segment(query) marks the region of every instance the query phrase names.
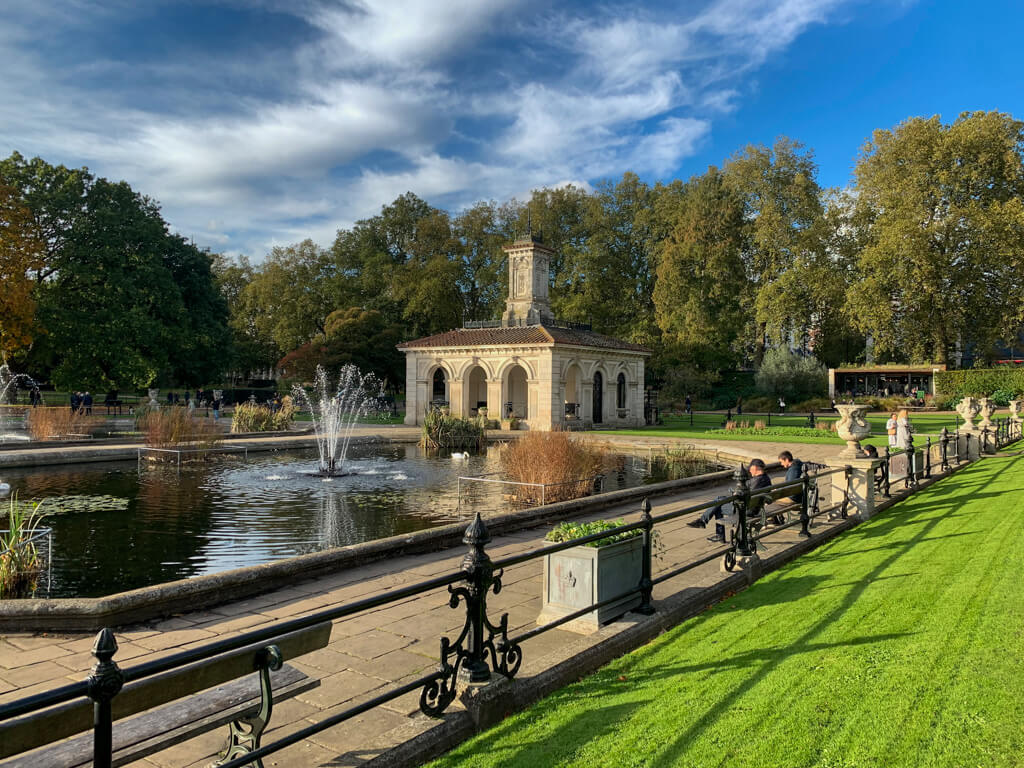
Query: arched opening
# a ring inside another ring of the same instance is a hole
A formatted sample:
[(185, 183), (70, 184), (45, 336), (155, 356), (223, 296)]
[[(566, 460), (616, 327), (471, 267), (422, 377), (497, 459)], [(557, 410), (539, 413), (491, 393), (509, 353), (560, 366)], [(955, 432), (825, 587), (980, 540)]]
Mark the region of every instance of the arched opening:
[(593, 407), (592, 411), (594, 424), (603, 423), (603, 377), (600, 371), (594, 372), (593, 385)]
[(444, 369), (439, 367), (434, 373), (432, 378), (431, 403), (432, 406), (441, 406), (449, 404), (448, 391), (448, 381)]
[(529, 399), (528, 393), (527, 373), (521, 365), (513, 365), (506, 374), (506, 400), (504, 404), (502, 416), (506, 418), (513, 415), (521, 419), (529, 419), (528, 406)]
[[(479, 415), (479, 408), (488, 408), (487, 395), (487, 383), (485, 370), (481, 366), (477, 365), (471, 368), (465, 379), (464, 388), (466, 400), (465, 412), (472, 416)], [(494, 419), (497, 414), (488, 416)]]
[(620, 372), (617, 377), (616, 392), (616, 407), (619, 409), (625, 409), (627, 400), (627, 387), (625, 373)]
[(567, 419), (576, 419), (580, 418), (582, 409), (581, 402), (581, 384), (582, 374), (578, 366), (574, 363), (569, 366), (566, 373), (566, 377), (564, 397), (564, 414)]

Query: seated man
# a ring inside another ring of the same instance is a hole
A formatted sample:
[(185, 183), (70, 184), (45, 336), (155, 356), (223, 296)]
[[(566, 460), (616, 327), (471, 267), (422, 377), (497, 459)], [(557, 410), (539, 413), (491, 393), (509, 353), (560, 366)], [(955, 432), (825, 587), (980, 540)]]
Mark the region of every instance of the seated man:
[[(802, 475), (804, 462), (799, 459), (794, 458), (790, 451), (786, 450), (777, 455), (780, 463), (786, 470), (785, 482), (793, 482), (801, 479)], [(791, 502), (800, 504), (803, 500), (803, 490), (799, 490), (788, 497)], [(782, 525), (784, 522), (783, 516), (781, 514), (773, 516), (772, 521), (775, 525)]]
[[(750, 492), (762, 489), (771, 485), (771, 480), (765, 469), (765, 463), (760, 459), (753, 459), (749, 466), (750, 477), (747, 481), (747, 487)], [(722, 520), (725, 503), (720, 503), (705, 510), (698, 519), (687, 523), (689, 527), (704, 528), (712, 516)], [(725, 543), (725, 526), (716, 522), (716, 532), (714, 536), (708, 537), (708, 541)], [(751, 503), (751, 509), (759, 509), (764, 500), (754, 499)], [(730, 496), (721, 496), (716, 499), (717, 502), (724, 502)]]

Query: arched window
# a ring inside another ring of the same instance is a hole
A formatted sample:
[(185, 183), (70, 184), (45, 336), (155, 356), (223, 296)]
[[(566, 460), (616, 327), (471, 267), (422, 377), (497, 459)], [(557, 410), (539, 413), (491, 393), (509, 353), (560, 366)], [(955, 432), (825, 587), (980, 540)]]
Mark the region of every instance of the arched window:
[(626, 394), (626, 379), (624, 373), (619, 372), (617, 379), (617, 408), (622, 409), (626, 408), (627, 395)]
[(433, 375), (432, 390), (432, 401), (446, 401), (446, 388), (445, 373), (442, 368), (438, 368)]

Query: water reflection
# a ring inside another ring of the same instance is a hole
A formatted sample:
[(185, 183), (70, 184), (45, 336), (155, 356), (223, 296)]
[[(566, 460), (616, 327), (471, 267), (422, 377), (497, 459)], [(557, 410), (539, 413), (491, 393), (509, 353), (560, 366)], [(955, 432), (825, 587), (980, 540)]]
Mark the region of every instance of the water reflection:
[[(130, 499), (125, 511), (91, 512), (54, 516), (52, 596), (97, 596), (153, 584), (250, 565), (419, 530), (470, 517), (477, 509), (486, 514), (508, 508), (500, 486), (463, 487), (460, 507), (458, 475), (496, 475), (500, 468), (496, 445), (485, 454), (458, 461), (445, 457), (428, 457), (414, 445), (354, 446), (349, 457), (356, 474), (327, 482), (311, 473), (317, 469), (317, 455), (310, 450), (251, 455), (247, 461), (238, 456), (178, 468), (170, 465), (138, 466), (134, 461), (5, 471), (5, 479), (24, 500), (71, 494), (111, 495)], [(603, 485), (607, 491), (666, 476), (658, 467), (626, 458), (616, 463)]]

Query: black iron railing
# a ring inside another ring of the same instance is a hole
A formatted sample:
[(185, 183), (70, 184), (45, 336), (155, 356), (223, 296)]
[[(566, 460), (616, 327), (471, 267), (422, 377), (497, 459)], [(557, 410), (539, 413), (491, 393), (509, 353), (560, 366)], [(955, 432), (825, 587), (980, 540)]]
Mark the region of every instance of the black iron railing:
[[(418, 689), (422, 712), (439, 717), (455, 699), (459, 684), (478, 685), (487, 683), (494, 672), (512, 680), (523, 662), (523, 642), (628, 597), (639, 595), (639, 614), (653, 614), (653, 587), (721, 558), (729, 571), (743, 558), (755, 557), (760, 541), (799, 526), (798, 534), (808, 538), (812, 521), (821, 517), (846, 518), (851, 501), (852, 468), (846, 466), (812, 472), (805, 469), (800, 479), (750, 491), (747, 472), (742, 466), (733, 473), (733, 494), (653, 516), (649, 501), (644, 499), (639, 520), (613, 529), (492, 561), (485, 549), (491, 538), (479, 513), (462, 537), (468, 549), (459, 570), (378, 595), (236, 635), (123, 669), (115, 662), (116, 644), (109, 629), (100, 632), (93, 650), (96, 662), (88, 679), (0, 705), (0, 723), (85, 697), (94, 702), (94, 767), (105, 768), (111, 765), (111, 704), (124, 685), (251, 645), (266, 643), (265, 656), (272, 659), (277, 650), (272, 643), (281, 636), (446, 588), (450, 607), (465, 610), (464, 626), (455, 638), (440, 637), (438, 669), (221, 764), (223, 768), (239, 768)], [(487, 611), (488, 594), (500, 594), (505, 569), (618, 534), (633, 532), (643, 537), (642, 567), (638, 582), (628, 590), (510, 637), (507, 612), (493, 622)], [(728, 543), (680, 566), (654, 575), (656, 526), (731, 502), (734, 522)], [(971, 439), (984, 441), (986, 436), (966, 435), (966, 442), (945, 430), (939, 440), (928, 444), (921, 474), (930, 473), (936, 463), (945, 471), (968, 460)], [(774, 500), (799, 494), (800, 500), (788, 508), (796, 513), (791, 520), (769, 527), (769, 520), (781, 511), (765, 507)], [(820, 482), (837, 474), (843, 474), (839, 495), (828, 504), (821, 503)], [(1000, 424), (990, 437), (999, 446), (1020, 438), (1020, 424)], [(884, 471), (878, 486), (884, 496), (891, 495), (891, 465), (894, 454), (888, 450), (878, 467)]]

